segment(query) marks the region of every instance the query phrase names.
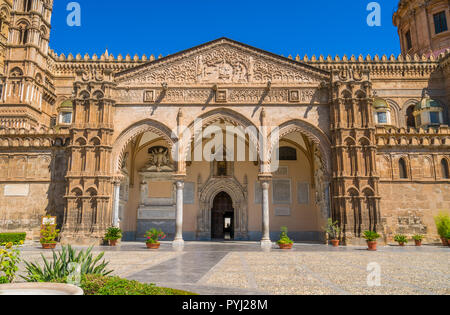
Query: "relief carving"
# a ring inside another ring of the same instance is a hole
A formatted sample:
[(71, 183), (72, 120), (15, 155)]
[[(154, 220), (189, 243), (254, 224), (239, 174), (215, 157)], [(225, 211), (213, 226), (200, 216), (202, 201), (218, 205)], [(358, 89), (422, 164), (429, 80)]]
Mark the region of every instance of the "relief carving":
[(321, 79), (320, 75), (306, 69), (301, 69), (302, 65), (294, 66), (282, 62), (258, 53), (254, 51), (246, 51), (240, 47), (232, 44), (225, 43), (215, 46), (201, 49), (196, 53), (188, 53), (184, 56), (156, 65), (151, 64), (145, 69), (139, 69), (122, 75), (118, 77), (119, 84), (123, 86), (133, 86), (145, 84), (158, 85), (162, 83), (183, 84), (182, 85), (208, 83), (249, 83), (264, 84), (271, 80), (274, 83), (320, 83)]

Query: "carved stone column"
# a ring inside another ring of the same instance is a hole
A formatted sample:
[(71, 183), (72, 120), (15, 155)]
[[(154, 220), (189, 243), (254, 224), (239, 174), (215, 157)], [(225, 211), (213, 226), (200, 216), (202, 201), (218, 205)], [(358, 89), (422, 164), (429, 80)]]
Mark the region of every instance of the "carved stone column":
[(173, 244), (173, 246), (184, 246), (183, 233), (183, 199), (184, 181), (180, 180), (177, 180), (176, 183), (176, 229), (175, 238)]
[(264, 180), (261, 180), (262, 192), (262, 233), (261, 246), (264, 247), (268, 246), (272, 246), (272, 243), (270, 239), (270, 222), (269, 201), (269, 194), (270, 180), (266, 179), (262, 179)]
[(119, 209), (120, 197), (120, 183), (121, 182), (118, 181), (114, 182), (114, 192), (113, 211), (113, 222), (112, 222), (114, 227), (120, 227)]

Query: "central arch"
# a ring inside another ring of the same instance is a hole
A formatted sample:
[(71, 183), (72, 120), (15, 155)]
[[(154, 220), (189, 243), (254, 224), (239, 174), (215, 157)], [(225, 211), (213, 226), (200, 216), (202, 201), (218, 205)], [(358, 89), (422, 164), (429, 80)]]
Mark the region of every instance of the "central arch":
[(234, 240), (248, 240), (248, 209), (247, 190), (234, 178), (212, 178), (200, 189), (199, 194), (200, 208), (197, 220), (197, 240), (211, 240), (211, 228), (212, 210), (214, 206), (214, 199), (221, 193), (226, 193), (231, 198), (234, 211)]

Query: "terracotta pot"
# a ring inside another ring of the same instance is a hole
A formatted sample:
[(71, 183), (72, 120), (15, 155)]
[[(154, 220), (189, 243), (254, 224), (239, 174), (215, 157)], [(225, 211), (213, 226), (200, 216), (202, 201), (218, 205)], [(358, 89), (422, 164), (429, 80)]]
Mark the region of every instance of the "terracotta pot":
[(49, 244), (41, 244), (43, 249), (55, 249), (57, 244), (56, 243), (53, 243)]
[(443, 246), (448, 246), (448, 240), (445, 238), (441, 238), (441, 239)]
[(367, 241), (368, 246), (368, 250), (371, 251), (376, 251), (377, 249), (377, 242), (375, 241)]
[(159, 249), (160, 247), (160, 243), (146, 243), (147, 248), (152, 249)]
[(447, 239), (447, 243), (449, 243), (446, 245), (450, 246), (450, 239)]
[(420, 240), (415, 240), (415, 245), (418, 247), (422, 246), (422, 241)]
[(331, 242), (334, 248), (335, 247), (339, 247), (339, 245), (340, 241), (338, 240), (331, 240)]
[(405, 243), (401, 242), (397, 243), (400, 245), (398, 246), (404, 247), (405, 245)]
[(293, 248), (293, 244), (278, 244), (280, 248), (280, 249), (287, 250), (291, 249)]
[(119, 240), (109, 240), (109, 245), (112, 246), (116, 246), (118, 241)]

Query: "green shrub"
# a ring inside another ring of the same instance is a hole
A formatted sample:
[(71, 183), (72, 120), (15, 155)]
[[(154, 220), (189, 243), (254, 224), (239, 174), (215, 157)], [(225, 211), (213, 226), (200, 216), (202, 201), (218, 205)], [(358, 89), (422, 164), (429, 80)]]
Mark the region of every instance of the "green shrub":
[(165, 233), (160, 229), (153, 228), (149, 230), (145, 233), (146, 243), (153, 244), (158, 244), (160, 239), (165, 239), (166, 237)]
[(16, 274), (19, 268), (18, 265), (20, 262), (20, 251), (16, 248), (12, 242), (10, 242), (3, 246), (0, 246), (0, 277), (6, 278), (7, 283), (11, 283), (15, 280)]
[(26, 239), (26, 233), (0, 233), (0, 244), (8, 243), (11, 242), (17, 245), (18, 244), (21, 242), (24, 242)]
[(24, 262), (26, 267), (27, 275), (21, 277), (28, 282), (49, 282), (56, 281), (59, 279), (67, 278), (73, 270), (73, 263), (80, 265), (80, 275), (82, 276), (92, 274), (105, 276), (113, 272), (106, 269), (106, 268), (109, 263), (104, 260), (99, 264), (105, 253), (101, 253), (94, 259), (92, 253), (92, 246), (87, 251), (83, 251), (78, 252), (69, 245), (67, 246), (63, 246), (61, 251), (57, 253), (53, 250), (53, 261), (49, 262), (41, 253), (43, 267), (34, 263)]
[(146, 284), (117, 277), (107, 277), (96, 275), (87, 275), (82, 278), (81, 285), (85, 295), (111, 295), (115, 296), (122, 295), (196, 295), (189, 292), (172, 289), (156, 287), (154, 284)]
[(381, 237), (377, 232), (371, 231), (365, 231), (363, 235), (363, 238), (370, 242), (376, 241)]
[(56, 227), (52, 225), (45, 225), (41, 230), (41, 236), (40, 243), (43, 244), (56, 244), (56, 238), (58, 237), (60, 230), (56, 229)]
[(6, 284), (10, 283), (7, 277), (1, 277), (0, 275), (0, 284)]
[(113, 241), (118, 240), (122, 238), (122, 230), (119, 228), (115, 227), (111, 227), (107, 229), (104, 239), (108, 241)]
[(422, 241), (424, 238), (424, 236), (419, 234), (418, 235), (414, 235), (412, 238), (413, 240), (418, 241)]
[(440, 213), (439, 215), (435, 217), (435, 221), (438, 233), (439, 234), (441, 238), (445, 238), (448, 232), (450, 232), (450, 219), (449, 215), (444, 213)]
[(277, 243), (277, 244), (282, 245), (290, 244), (294, 244), (294, 243), (288, 236), (288, 228), (286, 227), (282, 227), (281, 230), (280, 240)]
[(448, 240), (450, 240), (450, 230), (448, 233), (447, 231), (446, 238)]
[(408, 240), (406, 236), (404, 235), (396, 235), (394, 238), (395, 241), (399, 243), (407, 244), (408, 242)]

